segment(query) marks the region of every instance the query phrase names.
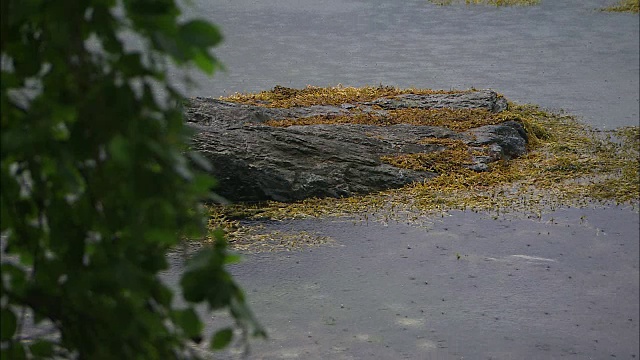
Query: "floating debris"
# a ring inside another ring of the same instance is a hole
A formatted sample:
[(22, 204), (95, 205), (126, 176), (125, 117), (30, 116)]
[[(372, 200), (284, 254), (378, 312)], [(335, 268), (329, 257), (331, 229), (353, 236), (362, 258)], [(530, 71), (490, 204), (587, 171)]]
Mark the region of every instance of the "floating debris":
[[(250, 226), (245, 226), (239, 221), (228, 217), (217, 210), (212, 208), (209, 215), (208, 227), (211, 229), (221, 229), (224, 231), (229, 247), (235, 250), (251, 253), (266, 252), (299, 250), (306, 248), (311, 248), (336, 243), (333, 238), (306, 231), (291, 231), (269, 230), (262, 224), (253, 224)], [(211, 238), (205, 238), (204, 243), (215, 241)]]

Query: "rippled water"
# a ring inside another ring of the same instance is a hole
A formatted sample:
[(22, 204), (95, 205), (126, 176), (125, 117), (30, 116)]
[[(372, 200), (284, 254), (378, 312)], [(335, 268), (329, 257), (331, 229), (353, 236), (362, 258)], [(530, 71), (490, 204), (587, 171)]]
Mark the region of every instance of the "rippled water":
[(602, 129), (638, 124), (639, 106), (639, 72), (638, 15), (607, 13), (596, 10), (613, 2), (605, 0), (543, 0), (540, 6), (528, 7), (438, 6), (426, 1), (281, 0), (267, 1), (233, 0), (198, 0), (188, 11), (191, 16), (203, 17), (219, 25), (225, 36), (225, 43), (215, 51), (228, 70), (209, 79), (193, 72), (200, 87), (187, 90), (190, 96), (218, 96), (241, 92), (252, 92), (269, 89), (278, 84), (293, 87), (337, 85), (386, 85), (443, 89), (490, 88), (503, 93), (511, 100), (565, 110)]
[[(231, 269), (247, 294), (253, 309), (272, 337), (267, 341), (254, 341), (250, 359), (602, 359), (613, 357), (631, 359), (640, 355), (638, 348), (638, 213), (621, 208), (559, 210), (538, 219), (493, 219), (485, 214), (456, 212), (442, 219), (427, 219), (419, 224), (339, 221), (334, 219), (294, 221), (274, 224), (276, 228), (299, 229), (333, 237), (337, 245), (301, 251), (246, 255), (245, 262)], [(209, 331), (228, 323), (225, 316), (206, 317)], [(173, 270), (165, 278), (171, 283), (178, 281), (182, 261), (176, 257)], [(232, 352), (224, 352), (216, 358), (235, 358)]]

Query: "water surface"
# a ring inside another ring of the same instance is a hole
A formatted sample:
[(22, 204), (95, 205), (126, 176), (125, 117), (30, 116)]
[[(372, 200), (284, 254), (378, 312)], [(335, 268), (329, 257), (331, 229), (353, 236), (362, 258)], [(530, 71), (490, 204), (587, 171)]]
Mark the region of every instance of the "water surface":
[(278, 85), (300, 88), (307, 85), (324, 86), (342, 84), (348, 86), (377, 85), (442, 89), (491, 88), (520, 103), (533, 103), (553, 109), (563, 109), (600, 128), (610, 128), (638, 124), (639, 106), (639, 24), (637, 14), (601, 12), (597, 9), (613, 2), (604, 0), (548, 0), (531, 7), (437, 6), (427, 1), (279, 0), (272, 1), (226, 0), (205, 1), (199, 0), (188, 11), (191, 16), (203, 17), (219, 25), (225, 36), (225, 43), (214, 51), (228, 70), (210, 79), (193, 72), (200, 87), (187, 89), (190, 96), (218, 96), (241, 92), (257, 92)]

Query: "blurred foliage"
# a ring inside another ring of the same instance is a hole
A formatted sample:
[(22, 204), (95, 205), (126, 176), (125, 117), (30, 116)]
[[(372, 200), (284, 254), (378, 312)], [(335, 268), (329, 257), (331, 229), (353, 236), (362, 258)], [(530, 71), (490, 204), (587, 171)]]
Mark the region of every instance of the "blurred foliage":
[[(6, 359), (76, 358), (81, 359), (176, 359), (197, 357), (188, 342), (203, 340), (203, 325), (193, 307), (203, 301), (211, 309), (228, 309), (243, 334), (264, 334), (245, 303), (244, 295), (224, 267), (233, 260), (220, 233), (208, 233), (199, 202), (207, 197), (214, 181), (191, 167), (190, 163), (207, 164), (195, 154), (185, 153), (186, 134), (179, 105), (183, 96), (167, 82), (166, 69), (171, 61), (179, 66), (194, 65), (210, 75), (221, 66), (209, 50), (223, 39), (217, 27), (201, 20), (182, 20), (181, 12), (173, 0), (98, 0), (86, 1), (2, 0), (1, 11), (1, 209), (2, 261), (0, 358)], [(181, 282), (186, 305), (176, 308), (173, 292), (157, 275), (168, 267), (165, 254), (185, 237), (208, 237), (216, 239), (215, 246), (208, 247), (189, 261)], [(210, 347), (218, 349), (230, 343), (234, 333), (230, 327), (213, 334)], [(43, 328), (51, 329), (48, 333), (37, 332)]]

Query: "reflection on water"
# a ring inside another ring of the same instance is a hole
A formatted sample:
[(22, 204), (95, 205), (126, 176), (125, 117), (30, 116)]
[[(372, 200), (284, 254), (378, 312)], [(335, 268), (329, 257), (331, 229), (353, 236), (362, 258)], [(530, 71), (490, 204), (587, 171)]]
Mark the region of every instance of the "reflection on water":
[(341, 84), (354, 86), (383, 84), (401, 87), (452, 88), (493, 88), (515, 101), (535, 103), (552, 108), (561, 108), (584, 117), (586, 121), (603, 128), (637, 124), (639, 111), (638, 92), (638, 15), (605, 13), (595, 10), (610, 3), (602, 0), (543, 1), (541, 5), (532, 7), (438, 6), (426, 1), (343, 1), (279, 0), (275, 1), (223, 0), (196, 0), (192, 8), (187, 8), (188, 15), (203, 17), (219, 25), (225, 34), (225, 43), (215, 51), (228, 70), (210, 79), (192, 72), (200, 87), (186, 89), (189, 96), (219, 96), (239, 92), (253, 92), (272, 88), (276, 84), (293, 87), (322, 86)]

